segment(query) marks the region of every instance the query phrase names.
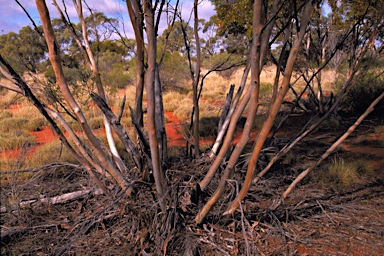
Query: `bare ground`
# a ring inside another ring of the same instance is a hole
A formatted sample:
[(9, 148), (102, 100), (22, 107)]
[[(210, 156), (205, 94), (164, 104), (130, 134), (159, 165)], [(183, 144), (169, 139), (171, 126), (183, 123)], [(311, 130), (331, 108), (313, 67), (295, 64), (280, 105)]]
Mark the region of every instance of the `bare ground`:
[[(169, 208), (165, 214), (160, 213), (157, 205), (154, 185), (150, 182), (136, 181), (141, 175), (133, 168), (128, 175), (135, 186), (134, 197), (128, 198), (116, 188), (112, 197), (90, 195), (64, 204), (49, 205), (36, 203), (27, 208), (1, 213), (1, 255), (248, 255), (313, 255), (384, 255), (384, 201), (383, 134), (372, 137), (371, 123), (367, 123), (350, 138), (336, 154), (346, 159), (362, 159), (373, 168), (373, 173), (346, 187), (340, 188), (314, 183), (308, 177), (294, 190), (281, 207), (274, 211), (269, 210), (270, 205), (286, 188), (303, 167), (316, 159), (340, 131), (329, 129), (327, 139), (314, 135), (299, 145), (293, 161), (281, 162), (257, 184), (253, 186), (242, 206), (233, 216), (222, 216), (228, 202), (236, 197), (236, 184), (231, 182), (225, 197), (219, 202), (201, 225), (194, 224), (194, 217), (201, 206), (209, 197), (218, 182), (218, 175), (209, 190), (196, 197), (195, 183), (201, 179), (209, 164), (202, 160), (196, 161), (180, 158), (171, 163), (166, 175), (170, 189), (168, 201)], [(16, 172), (2, 179), (1, 194), (1, 206), (9, 207), (13, 203), (41, 197), (49, 197), (93, 187), (85, 171), (80, 168), (68, 167), (49, 167), (33, 171), (33, 177), (22, 183), (16, 182), (16, 176), (24, 174)], [(241, 181), (246, 171), (239, 164), (235, 178)]]

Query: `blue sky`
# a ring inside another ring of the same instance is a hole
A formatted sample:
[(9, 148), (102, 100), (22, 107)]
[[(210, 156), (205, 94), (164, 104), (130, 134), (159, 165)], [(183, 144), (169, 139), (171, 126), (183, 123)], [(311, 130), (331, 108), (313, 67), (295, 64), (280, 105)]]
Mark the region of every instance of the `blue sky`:
[[(0, 0), (0, 20), (0, 34), (5, 34), (12, 31), (17, 33), (23, 26), (32, 25), (27, 16), (16, 2), (12, 0)], [(125, 1), (119, 0), (88, 0), (87, 3), (94, 11), (100, 11), (104, 13), (109, 17), (117, 18), (124, 24), (125, 32), (128, 37), (133, 38), (133, 33), (127, 11)], [(199, 18), (203, 18), (207, 20), (214, 14), (214, 7), (209, 0), (200, 0)], [(37, 24), (40, 25), (40, 21), (36, 6), (35, 5), (35, 1), (31, 0), (18, 0), (26, 9)], [(193, 6), (193, 1), (189, 0), (181, 1), (182, 18), (187, 19)], [(76, 12), (73, 6), (72, 1), (66, 0), (68, 13), (71, 19), (75, 22), (77, 22), (76, 17)], [(58, 13), (53, 5), (51, 0), (45, 0), (50, 11), (51, 18), (59, 18)], [(83, 7), (86, 16), (86, 8)], [(166, 27), (162, 27), (160, 33)], [(56, 1), (61, 4), (61, 0)]]

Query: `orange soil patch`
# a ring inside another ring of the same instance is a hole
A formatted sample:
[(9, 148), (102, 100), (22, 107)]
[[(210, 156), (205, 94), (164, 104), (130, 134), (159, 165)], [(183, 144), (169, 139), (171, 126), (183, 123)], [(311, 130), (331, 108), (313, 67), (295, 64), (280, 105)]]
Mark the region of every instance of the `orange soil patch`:
[(185, 140), (180, 132), (179, 133), (181, 126), (181, 120), (176, 117), (173, 113), (174, 112), (165, 112), (164, 114), (168, 120), (168, 121), (165, 125), (166, 132), (168, 140), (168, 146), (181, 146), (185, 145)]
[(31, 132), (31, 136), (32, 135), (36, 137), (36, 142), (40, 144), (44, 144), (49, 143), (58, 139), (58, 137), (54, 131), (50, 128), (48, 127), (44, 127), (41, 131), (37, 131)]
[(13, 104), (7, 107), (9, 108), (5, 109), (13, 114), (15, 114), (24, 107), (22, 104)]

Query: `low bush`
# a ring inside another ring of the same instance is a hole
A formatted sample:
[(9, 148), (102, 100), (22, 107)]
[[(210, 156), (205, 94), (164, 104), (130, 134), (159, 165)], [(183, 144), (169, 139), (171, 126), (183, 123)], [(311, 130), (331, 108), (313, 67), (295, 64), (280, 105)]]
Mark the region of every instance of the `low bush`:
[[(374, 72), (369, 72), (362, 77), (351, 89), (341, 102), (341, 108), (349, 112), (359, 114), (363, 113), (372, 102), (383, 92), (384, 88), (384, 76), (379, 76)], [(384, 106), (384, 101), (382, 101), (381, 105)]]

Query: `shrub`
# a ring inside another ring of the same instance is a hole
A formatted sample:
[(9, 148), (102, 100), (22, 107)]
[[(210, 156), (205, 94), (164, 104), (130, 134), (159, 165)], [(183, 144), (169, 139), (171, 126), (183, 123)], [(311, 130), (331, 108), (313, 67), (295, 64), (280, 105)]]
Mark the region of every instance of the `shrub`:
[[(182, 57), (179, 52), (175, 52), (171, 53), (170, 51), (166, 51), (164, 57), (163, 61), (160, 68), (160, 78), (163, 89), (165, 91), (169, 89), (173, 89), (182, 86), (185, 82), (185, 81), (190, 81), (190, 73), (188, 65), (185, 57)], [(160, 49), (158, 52), (162, 52)], [(186, 84), (190, 84), (189, 82)]]
[(25, 128), (26, 129), (29, 131), (38, 131), (42, 130), (43, 127), (48, 125), (49, 124), (47, 120), (46, 119), (42, 117), (37, 117), (39, 118), (34, 118), (29, 120), (26, 125)]
[(369, 72), (358, 81), (352, 88), (342, 101), (341, 106), (346, 111), (354, 113), (360, 113), (364, 112), (369, 105), (383, 92), (384, 88), (384, 76), (379, 76), (374, 72)]

